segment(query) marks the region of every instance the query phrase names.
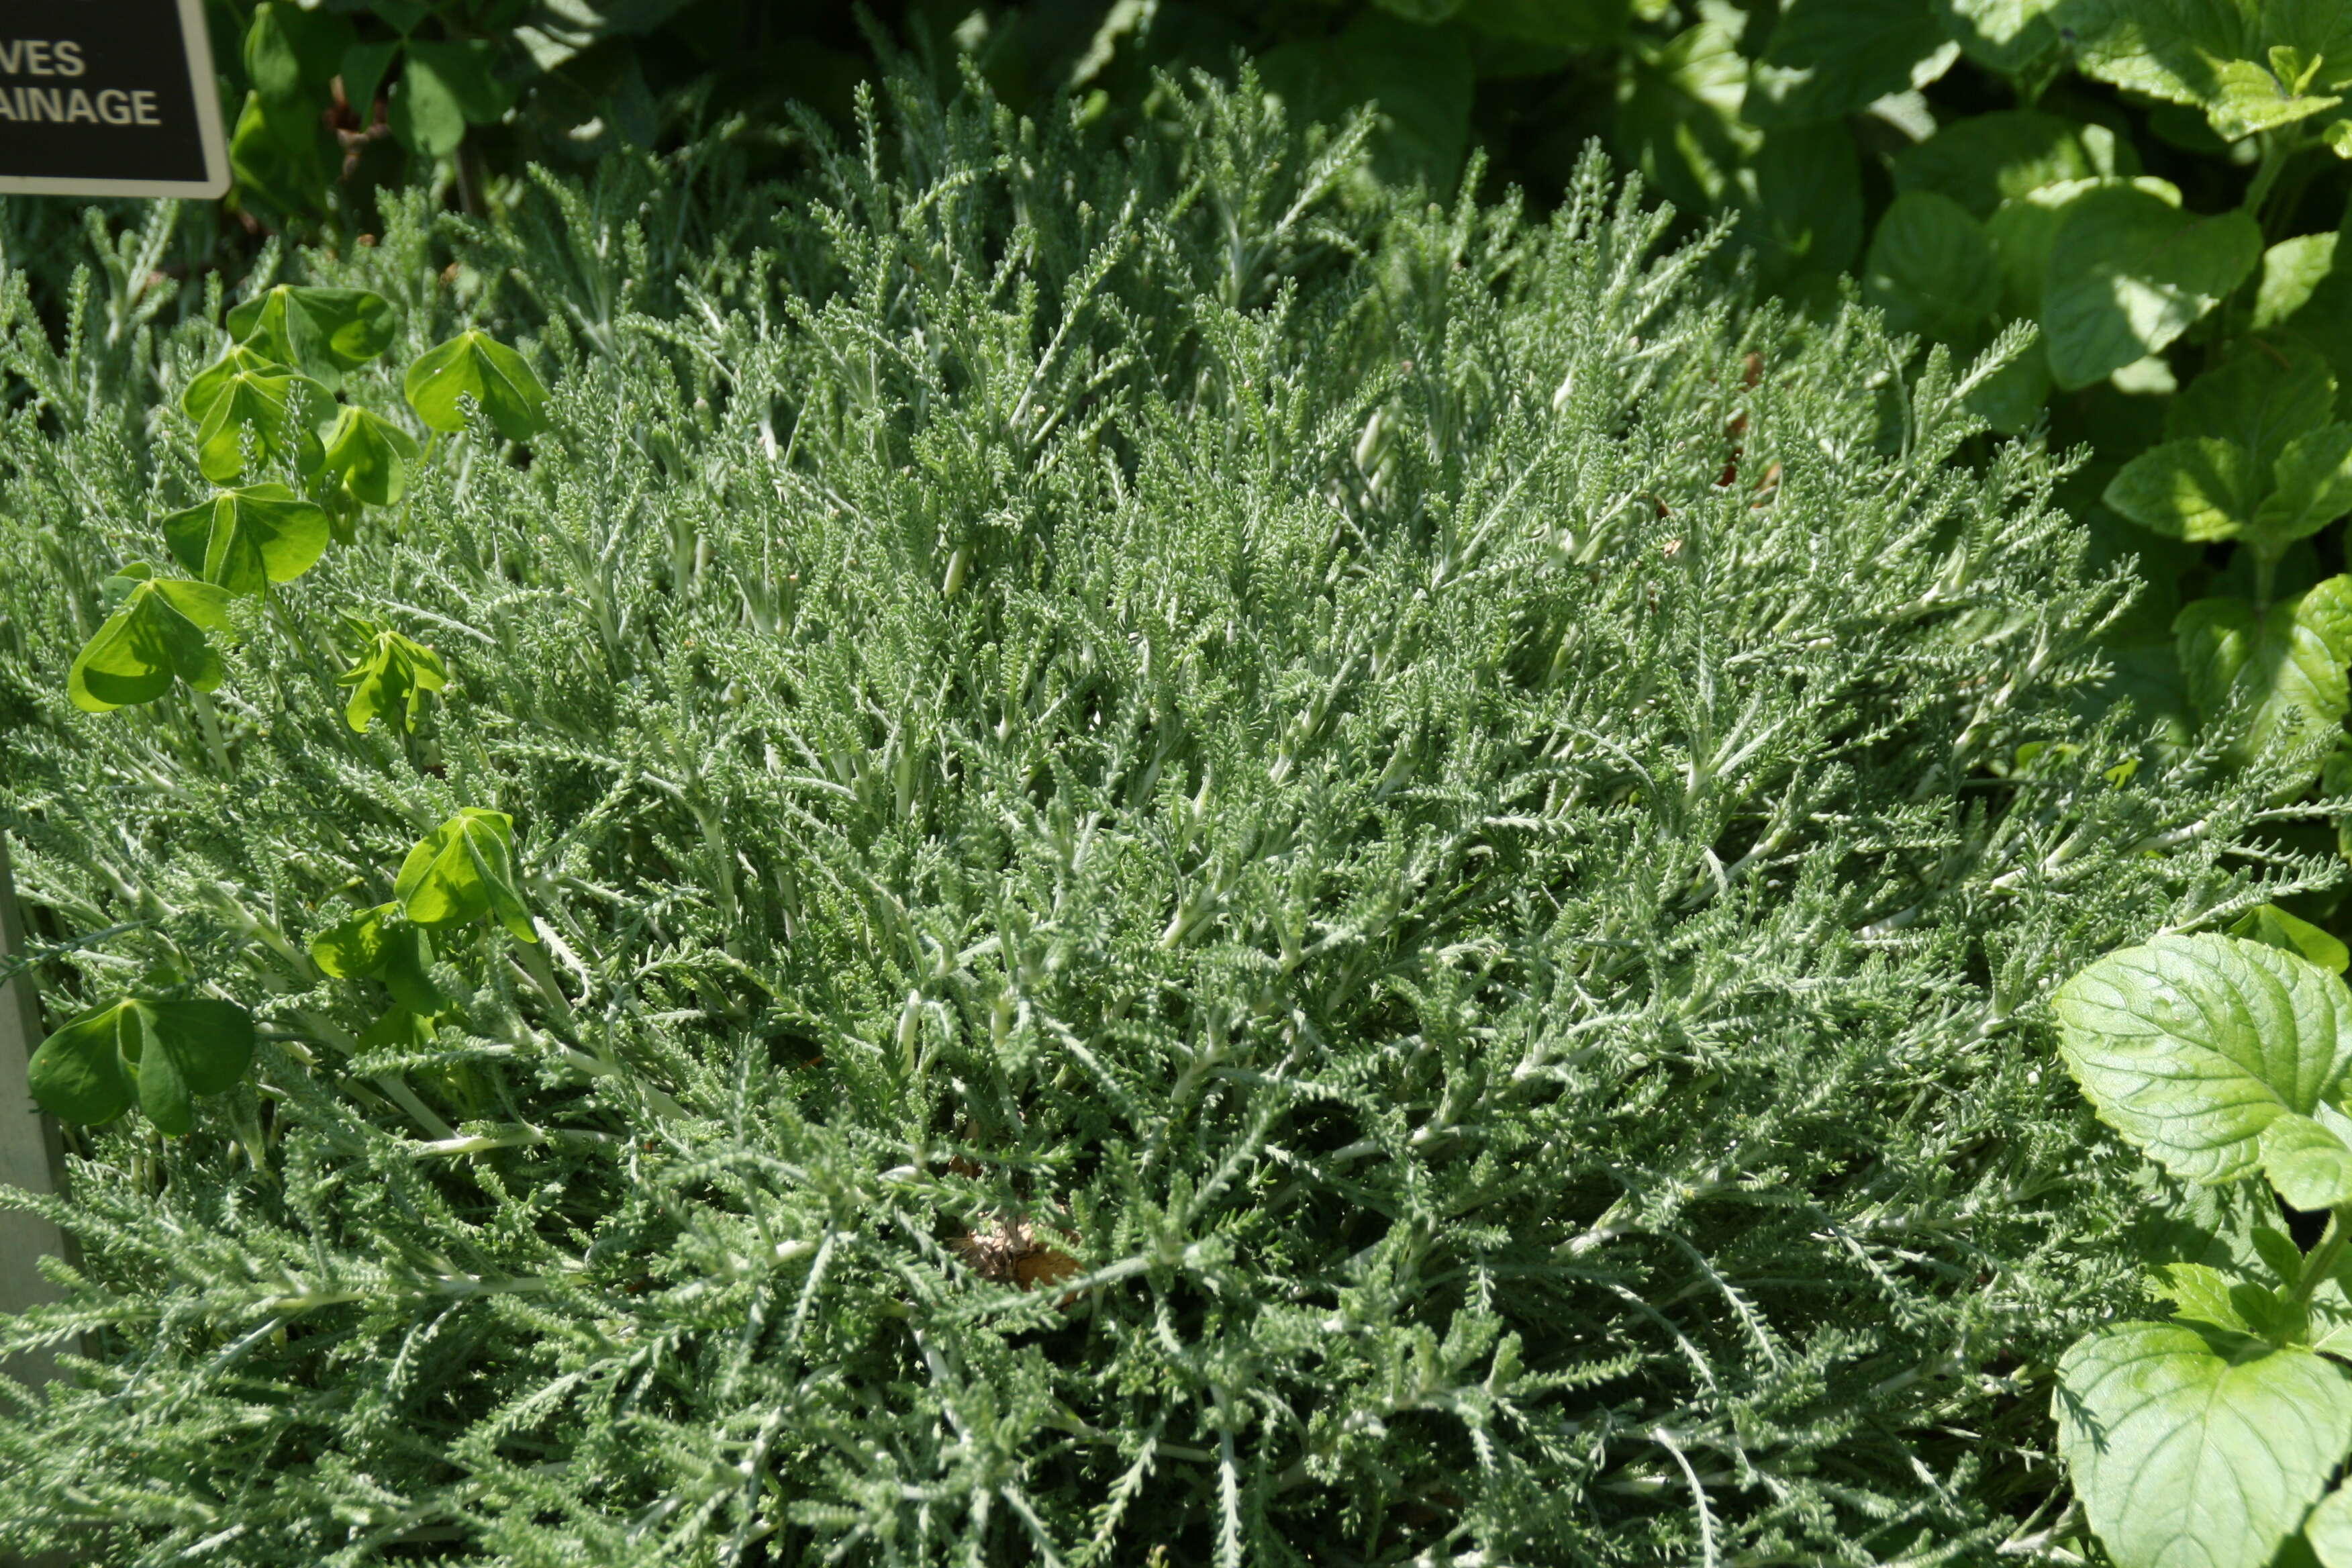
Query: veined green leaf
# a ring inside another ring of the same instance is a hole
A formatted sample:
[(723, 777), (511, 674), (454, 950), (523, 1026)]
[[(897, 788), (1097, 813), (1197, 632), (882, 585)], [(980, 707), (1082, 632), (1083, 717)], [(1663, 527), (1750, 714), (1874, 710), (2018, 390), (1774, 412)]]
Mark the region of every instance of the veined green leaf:
[(2225, 1356), (2204, 1333), (2180, 1324), (2136, 1322), (2099, 1329), (2076, 1343), (2061, 1361), (2053, 1403), (2060, 1446), (2092, 1526), (2118, 1568), (2263, 1568), (2297, 1529), (2352, 1439), (2352, 1383), (2337, 1366), (2303, 1348), (2258, 1347)]
[(2333, 423), (2296, 437), (2275, 461), (2273, 492), (2263, 501), (2254, 517), (2254, 532), (2278, 546), (2315, 533), (2352, 510), (2352, 426)]
[(2246, 339), (2218, 365), (2195, 377), (2169, 404), (2165, 414), (2168, 440), (2206, 436), (2225, 437), (2248, 449), (2257, 473), (2267, 477), (2290, 441), (2330, 423), (2337, 384), (2324, 354), (2297, 338), (2284, 337)]
[(1927, 83), (1947, 68), (1958, 53), (1929, 10), (1906, 0), (1797, 0), (1781, 10), (1760, 58), (1754, 66), (1743, 112), (1751, 123), (1766, 128), (1834, 120), (1888, 94)]
[(2264, 1173), (2290, 1206), (2307, 1211), (2320, 1211), (2352, 1203), (2352, 1148), (2315, 1120), (2306, 1116), (2288, 1114), (2276, 1117), (2263, 1129), (2259, 1142)]
[(251, 1016), (230, 1003), (207, 1000), (151, 1001), (126, 999), (82, 1014), (43, 1041), (28, 1065), (28, 1085), (46, 1109), (66, 1120), (89, 1125), (110, 1121), (135, 1101), (165, 1133), (184, 1134), (193, 1124), (192, 1098), (224, 1092), (241, 1078), (253, 1054), (255, 1036)]
[(2198, 542), (2238, 538), (2253, 516), (2259, 487), (2253, 458), (2239, 443), (2212, 437), (2167, 442), (2137, 455), (2116, 474), (2101, 498), (2104, 505), (2119, 516), (2165, 536)]
[(331, 388), (341, 388), (344, 373), (383, 353), (392, 342), (394, 324), (391, 304), (380, 296), (362, 289), (318, 288), (279, 284), (229, 311), (227, 328), (238, 341), (279, 363), (298, 369)]
[(2222, 65), (2251, 58), (2256, 51), (2253, 12), (2231, 0), (2095, 0), (2069, 18), (2077, 38), (2076, 65), (2086, 75), (2126, 89), (2200, 109), (2221, 94)]
[(1991, 244), (1981, 226), (1958, 202), (1932, 192), (1916, 189), (1898, 195), (1883, 216), (1870, 244), (1863, 276), (1864, 298), (1885, 312), (1889, 331), (1941, 342), (1963, 339), (1985, 324), (2000, 301), (2000, 275)]
[(2337, 727), (2347, 712), (2347, 664), (2352, 661), (2352, 579), (2339, 574), (2261, 611), (2242, 598), (2208, 598), (2185, 606), (2175, 620), (2176, 642), (2193, 704), (2208, 718), (2221, 711), (2241, 689), (2253, 700), (2247, 732), (2230, 748), (2231, 759), (2240, 765), (2278, 745), (2296, 743)]
[(520, 941), (537, 941), (530, 914), (513, 887), (511, 818), (503, 813), (466, 807), (411, 849), (397, 877), (394, 896), (410, 920), (427, 928), (494, 918)]
[(322, 554), (331, 533), (326, 511), (282, 484), (268, 483), (221, 490), (211, 500), (166, 517), (162, 525), (173, 557), (203, 581), (238, 595), (259, 596), (270, 582), (290, 582), (306, 573)]
[(2109, 954), (2069, 980), (2053, 996), (2063, 1058), (2103, 1120), (2167, 1169), (2188, 1180), (2214, 1184), (2251, 1175), (2260, 1164), (2262, 1130), (2283, 1114), (2305, 1115), (2340, 1098), (2352, 1066), (2352, 996), (2340, 978), (2293, 953), (2263, 944), (2209, 935), (2164, 937)]
[(2264, 254), (2252, 324), (2258, 332), (2277, 327), (2303, 308), (2332, 269), (2338, 237), (2333, 233), (2317, 233), (2294, 237), (2271, 246)]
[(2189, 216), (2137, 186), (2105, 185), (2071, 202), (2054, 235), (2042, 286), (2041, 318), (2055, 377), (2062, 388), (2080, 388), (2163, 349), (2249, 276), (2263, 253), (2262, 233), (2252, 217), (2238, 210), (2211, 216)]
[(1891, 167), (1897, 191), (1927, 190), (1953, 198), (1981, 221), (2005, 203), (2055, 183), (2136, 174), (2139, 166), (2131, 147), (2105, 128), (2033, 110), (1997, 110), (1951, 121), (1926, 141), (1895, 154)]
[(142, 563), (127, 565), (115, 580), (130, 584), (111, 614), (79, 653), (68, 673), (68, 695), (75, 705), (91, 713), (152, 700), (167, 690), (176, 677), (202, 692), (216, 689), (226, 671), (219, 655), (206, 638), (206, 631), (228, 631), (232, 626), (226, 591), (206, 584), (152, 579), (152, 570)]
[(520, 354), (484, 332), (471, 330), (426, 352), (410, 367), (405, 379), (405, 397), (429, 427), (455, 432), (465, 427), (460, 397), (472, 396), (503, 436), (515, 442), (527, 439), (543, 426), (547, 393)]

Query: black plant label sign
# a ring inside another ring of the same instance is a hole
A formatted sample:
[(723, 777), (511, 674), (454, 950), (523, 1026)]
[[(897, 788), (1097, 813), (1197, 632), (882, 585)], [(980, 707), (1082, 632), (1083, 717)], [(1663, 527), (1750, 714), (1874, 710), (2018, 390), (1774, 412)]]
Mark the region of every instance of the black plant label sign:
[(75, 195), (217, 196), (226, 189), (229, 176), (217, 89), (201, 0), (0, 0), (0, 193)]

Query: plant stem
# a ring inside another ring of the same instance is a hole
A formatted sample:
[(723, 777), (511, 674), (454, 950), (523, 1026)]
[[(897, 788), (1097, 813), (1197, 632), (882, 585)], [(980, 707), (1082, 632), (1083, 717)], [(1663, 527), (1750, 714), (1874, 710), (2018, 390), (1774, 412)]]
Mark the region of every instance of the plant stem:
[(2281, 138), (2267, 132), (2262, 135), (2262, 160), (2249, 186), (2242, 208), (2248, 216), (2260, 222), (2262, 205), (2294, 150)]
[(2298, 1305), (2307, 1303), (2320, 1284), (2332, 1275), (2347, 1244), (2347, 1215), (2352, 1215), (2352, 1204), (2333, 1209), (2319, 1242), (2306, 1257), (2302, 1273), (2293, 1287), (2292, 1299)]

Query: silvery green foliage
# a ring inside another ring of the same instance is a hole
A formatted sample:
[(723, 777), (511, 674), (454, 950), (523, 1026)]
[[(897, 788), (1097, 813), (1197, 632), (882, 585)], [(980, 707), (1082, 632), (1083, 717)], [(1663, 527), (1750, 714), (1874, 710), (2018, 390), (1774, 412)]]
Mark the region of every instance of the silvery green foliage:
[[(0, 1345), (82, 1337), (81, 1383), (5, 1401), (0, 1517), (110, 1563), (1646, 1563), (1868, 1562), (2032, 1548), (2058, 1520), (2044, 1373), (2062, 1347), (2137, 1289), (2112, 1240), (2142, 1205), (2052, 1061), (2037, 998), (2095, 954), (2156, 929), (2211, 922), (2327, 873), (2318, 861), (2231, 859), (2277, 776), (2136, 752), (2126, 721), (2084, 721), (2103, 673), (2089, 639), (2128, 585), (2087, 575), (2040, 455), (2008, 447), (1960, 467), (1967, 383), (1939, 359), (1906, 371), (1860, 314), (1805, 339), (1720, 297), (1591, 166), (1547, 226), (1496, 207), (1391, 202), (1360, 177), (1357, 137), (1297, 138), (1254, 95), (1195, 89), (1181, 142), (1117, 153), (911, 92), (796, 190), (729, 209), (776, 249), (664, 250), (682, 193), (616, 172), (502, 232), (391, 225), (380, 247), (299, 268), (393, 300), (404, 339), (346, 381), (352, 404), (399, 414), (387, 371), (476, 321), (524, 349), (553, 395), (526, 455), (479, 416), (413, 464), (404, 500), (246, 619), (218, 689), (100, 717), (64, 697), (104, 578), (203, 488), (173, 398), (219, 349), (218, 300), (156, 301), (130, 264), (94, 272), (58, 348), (12, 292), (17, 386), (0, 495), (0, 798), (59, 1012), (136, 979), (246, 1004), (262, 1022), (255, 1073), (181, 1141), (133, 1121), (89, 1135), (61, 1219), (82, 1247), (67, 1304), (13, 1321)], [(310, 940), (388, 900), (408, 847), (466, 807), (511, 816), (516, 890), (544, 939), (434, 938), (437, 1026), (312, 963)], [(429, 644), (448, 674), (415, 731), (343, 718), (352, 620)]]

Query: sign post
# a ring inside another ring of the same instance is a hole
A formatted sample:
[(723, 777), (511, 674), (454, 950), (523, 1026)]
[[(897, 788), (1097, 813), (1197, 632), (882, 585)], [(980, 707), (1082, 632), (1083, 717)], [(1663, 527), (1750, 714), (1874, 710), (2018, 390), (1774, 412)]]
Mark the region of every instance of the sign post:
[[(27, 1060), (42, 1034), (30, 967), (0, 983), (0, 1184), (46, 1194), (60, 1190), (64, 1153), (56, 1126), (35, 1105), (25, 1087)], [(48, 1219), (16, 1209), (0, 1209), (0, 1312), (16, 1312), (59, 1297), (60, 1292), (36, 1267), (39, 1256), (66, 1256), (66, 1239)], [(0, 974), (5, 974), (30, 951), (16, 901), (5, 837), (0, 838)], [(53, 1357), (26, 1355), (0, 1363), (0, 1370), (20, 1383), (39, 1383), (55, 1374)]]
[(0, 194), (102, 196), (218, 197), (230, 184), (226, 151), (203, 0), (0, 0)]

